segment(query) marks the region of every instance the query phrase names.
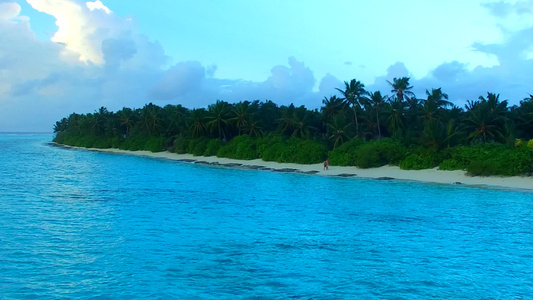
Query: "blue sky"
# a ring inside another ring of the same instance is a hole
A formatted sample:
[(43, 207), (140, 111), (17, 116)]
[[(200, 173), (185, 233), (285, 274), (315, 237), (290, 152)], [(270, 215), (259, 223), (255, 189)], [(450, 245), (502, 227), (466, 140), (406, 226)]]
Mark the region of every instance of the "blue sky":
[(498, 93), (514, 105), (533, 92), (533, 78), (530, 74), (533, 66), (533, 0), (493, 1), (458, 0), (440, 1), (407, 0), (403, 1), (355, 1), (341, 0), (323, 1), (283, 0), (260, 1), (231, 0), (227, 1), (177, 1), (173, 0), (141, 1), (106, 0), (89, 2), (76, 0), (0, 0), (0, 74), (0, 131), (49, 131), (56, 120), (73, 112), (90, 113), (102, 105), (114, 110), (127, 107), (142, 107), (148, 101), (162, 105), (180, 103), (187, 107), (203, 107), (220, 99), (232, 102), (269, 99), (280, 104), (294, 103), (312, 108), (320, 107), (323, 97), (335, 94), (335, 87), (342, 87), (342, 82), (355, 78), (363, 82), (368, 90), (391, 94), (387, 82), (395, 77), (409, 76), (419, 98), (423, 98), (426, 89), (442, 87), (452, 102), (460, 105), (489, 91)]

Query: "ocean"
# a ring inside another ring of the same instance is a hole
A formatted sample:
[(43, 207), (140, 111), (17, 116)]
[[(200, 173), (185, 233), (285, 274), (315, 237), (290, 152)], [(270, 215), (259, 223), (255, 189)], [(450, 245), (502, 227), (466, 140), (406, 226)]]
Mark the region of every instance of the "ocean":
[(0, 299), (285, 299), (289, 298), (318, 299), (533, 299), (533, 193), (527, 192), (408, 182), (339, 178), (213, 167), (158, 159), (60, 148), (49, 145), (52, 134), (0, 134)]

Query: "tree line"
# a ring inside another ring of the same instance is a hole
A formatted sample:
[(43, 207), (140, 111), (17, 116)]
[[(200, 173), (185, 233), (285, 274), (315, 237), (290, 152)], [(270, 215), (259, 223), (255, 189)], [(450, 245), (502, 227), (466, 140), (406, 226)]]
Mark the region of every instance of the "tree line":
[[(489, 92), (475, 100), (469, 100), (463, 108), (454, 105), (442, 88), (427, 90), (423, 98), (417, 97), (413, 92), (407, 76), (390, 81), (391, 95), (383, 95), (378, 91), (368, 91), (360, 81), (353, 79), (337, 89), (340, 96), (324, 97), (320, 109), (309, 109), (304, 106), (278, 105), (271, 101), (244, 101), (233, 104), (219, 100), (205, 108), (188, 109), (180, 105), (167, 105), (163, 107), (150, 103), (139, 109), (124, 108), (113, 113), (102, 107), (93, 113), (83, 114), (74, 113), (56, 122), (54, 128), (56, 143), (101, 148), (113, 147), (132, 150), (140, 150), (186, 152), (201, 155), (222, 155), (248, 159), (257, 157), (280, 161), (291, 161), (303, 163), (314, 163), (329, 155), (332, 165), (356, 165), (368, 167), (391, 163), (409, 169), (440, 166), (445, 169), (465, 169), (475, 175), (501, 174), (506, 175), (526, 174), (532, 171), (533, 127), (533, 94), (522, 100), (516, 105), (510, 106), (508, 100), (501, 100), (499, 94)], [(512, 154), (521, 153), (520, 166), (511, 171), (505, 166), (488, 166), (483, 161), (496, 165), (496, 161), (510, 159), (501, 157), (501, 153)], [(265, 154), (272, 148), (279, 149), (279, 153), (270, 156)], [(468, 158), (459, 158), (457, 152), (470, 152)], [(239, 147), (246, 150), (244, 156), (235, 155)], [(310, 159), (296, 153), (306, 151)], [(378, 148), (388, 149), (389, 154), (381, 153)], [(393, 153), (398, 154), (396, 159), (389, 159)], [(363, 149), (377, 147), (371, 151)]]

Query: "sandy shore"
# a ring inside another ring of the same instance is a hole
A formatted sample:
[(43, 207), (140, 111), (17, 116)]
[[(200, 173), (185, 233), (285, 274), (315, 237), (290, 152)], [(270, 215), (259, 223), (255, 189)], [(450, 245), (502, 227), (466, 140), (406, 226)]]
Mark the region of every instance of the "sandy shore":
[(192, 163), (226, 167), (232, 167), (261, 170), (265, 171), (292, 172), (325, 176), (335, 176), (357, 178), (366, 178), (386, 180), (403, 180), (444, 184), (456, 184), (481, 187), (528, 190), (533, 192), (533, 177), (522, 177), (518, 176), (510, 177), (471, 177), (466, 175), (464, 171), (444, 171), (435, 169), (417, 170), (402, 170), (398, 167), (394, 166), (385, 166), (377, 168), (366, 169), (362, 169), (355, 167), (346, 167), (330, 166), (328, 170), (323, 170), (323, 163), (307, 165), (287, 163), (267, 162), (260, 159), (250, 160), (238, 160), (225, 158), (194, 156), (190, 154), (177, 154), (168, 152), (130, 151), (114, 149), (77, 148), (80, 149), (108, 153), (134, 155)]

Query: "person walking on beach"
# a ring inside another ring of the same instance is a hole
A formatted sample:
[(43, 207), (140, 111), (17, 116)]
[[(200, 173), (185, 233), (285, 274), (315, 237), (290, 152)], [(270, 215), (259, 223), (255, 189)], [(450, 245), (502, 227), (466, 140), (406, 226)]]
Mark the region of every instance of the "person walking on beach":
[(326, 159), (325, 163), (324, 161), (324, 170), (328, 170), (329, 168), (329, 159)]

